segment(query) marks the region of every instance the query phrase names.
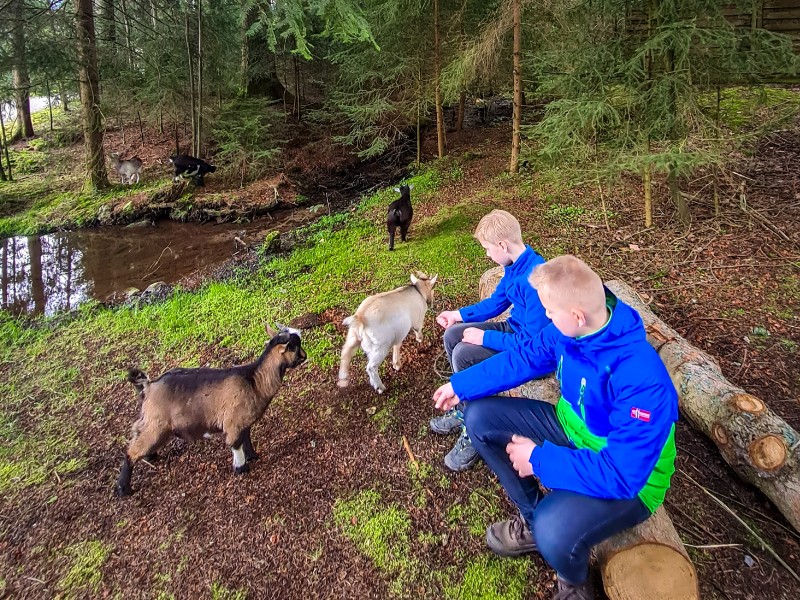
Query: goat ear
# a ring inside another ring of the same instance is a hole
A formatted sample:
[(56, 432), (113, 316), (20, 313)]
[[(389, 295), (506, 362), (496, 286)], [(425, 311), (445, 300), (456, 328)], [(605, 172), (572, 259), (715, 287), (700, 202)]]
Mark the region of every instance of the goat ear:
[(414, 184), (409, 184), (409, 190), (413, 189), (414, 188)]
[(416, 284), (418, 282), (418, 278), (412, 273), (410, 277), (411, 282), (412, 284)]
[(394, 187), (393, 189), (395, 192), (400, 193), (400, 188), (398, 187)]
[(430, 279), (430, 282), (431, 286), (435, 285), (436, 282), (438, 277), (438, 274), (435, 274), (437, 275), (433, 275)]
[(265, 328), (268, 335), (272, 338), (279, 334), (278, 333), (278, 332), (272, 329), (272, 327), (268, 324), (266, 324)]

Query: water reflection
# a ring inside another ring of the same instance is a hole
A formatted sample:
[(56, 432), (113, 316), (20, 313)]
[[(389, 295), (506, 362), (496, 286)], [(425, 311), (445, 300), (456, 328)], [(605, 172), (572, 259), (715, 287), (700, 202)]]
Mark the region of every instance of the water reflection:
[(317, 216), (304, 209), (276, 213), (275, 218), (244, 224), (205, 225), (164, 221), (156, 227), (122, 228), (118, 227), (57, 233), (43, 236), (17, 237), (0, 240), (2, 272), (2, 309), (14, 314), (49, 315), (74, 308), (89, 299), (105, 300), (132, 287), (142, 289), (159, 280), (172, 284), (200, 269), (223, 262), (242, 250), (241, 241), (248, 245), (260, 242), (271, 231), (287, 231), (313, 220)]

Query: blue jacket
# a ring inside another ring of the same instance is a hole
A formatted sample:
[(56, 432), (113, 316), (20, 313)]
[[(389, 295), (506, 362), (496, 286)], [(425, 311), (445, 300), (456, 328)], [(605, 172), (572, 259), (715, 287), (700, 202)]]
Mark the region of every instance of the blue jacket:
[(607, 291), (607, 302), (612, 315), (606, 325), (593, 334), (579, 338), (566, 337), (551, 324), (535, 338), (522, 341), (520, 351), (498, 354), (452, 376), (451, 383), (460, 400), (470, 400), (495, 394), (555, 371), (561, 387), (562, 398), (556, 409), (559, 421), (572, 442), (572, 447), (558, 446), (546, 441), (535, 448), (530, 458), (534, 472), (547, 488), (570, 490), (595, 497), (625, 499), (637, 496), (653, 511), (662, 501), (675, 465), (674, 424), (678, 417), (677, 394), (663, 362), (646, 340), (643, 324), (637, 312)]
[(513, 305), (507, 322), (514, 331), (514, 335), (490, 330), (484, 332), (483, 345), (498, 352), (518, 348), (518, 339), (526, 337), (534, 337), (546, 326), (550, 324), (536, 291), (527, 280), (535, 266), (545, 263), (545, 259), (527, 245), (525, 250), (516, 261), (504, 269), (504, 274), (491, 296), (483, 301), (460, 309), (461, 317), (465, 323), (482, 322), (497, 316)]

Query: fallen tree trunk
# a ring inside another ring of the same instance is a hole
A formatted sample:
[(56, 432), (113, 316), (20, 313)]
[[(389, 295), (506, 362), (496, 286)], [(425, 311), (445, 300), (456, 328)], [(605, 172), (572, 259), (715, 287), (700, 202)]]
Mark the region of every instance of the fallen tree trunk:
[(771, 500), (796, 530), (800, 531), (800, 434), (767, 407), (763, 401), (729, 382), (722, 374), (719, 366), (713, 357), (692, 346), (676, 332), (658, 319), (640, 299), (633, 289), (620, 281), (610, 281), (606, 285), (615, 295), (638, 311), (646, 326), (649, 341), (657, 350), (668, 369), (679, 395), (681, 413), (693, 427), (707, 436), (716, 444), (723, 458), (741, 478), (757, 487)]
[[(610, 600), (699, 600), (699, 589), (696, 571), (665, 508), (661, 505), (649, 519), (606, 540), (594, 548), (595, 555), (602, 577), (604, 589)], [(509, 395), (538, 399), (555, 404), (560, 397), (559, 383), (551, 376), (546, 378), (529, 382), (512, 390)], [(480, 279), (479, 292), (481, 299), (489, 297), (503, 273), (502, 267), (487, 270)]]

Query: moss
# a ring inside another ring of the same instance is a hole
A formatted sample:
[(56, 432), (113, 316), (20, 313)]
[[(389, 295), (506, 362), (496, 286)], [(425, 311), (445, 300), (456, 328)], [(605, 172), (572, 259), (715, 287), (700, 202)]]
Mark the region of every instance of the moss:
[(57, 586), (62, 598), (73, 598), (83, 594), (92, 595), (98, 592), (102, 578), (102, 568), (112, 548), (99, 541), (90, 540), (71, 545), (64, 550), (64, 554), (72, 560), (72, 564), (68, 572), (59, 582)]
[(215, 581), (210, 585), (211, 600), (246, 600), (248, 596), (247, 591), (243, 588), (232, 590), (228, 589), (223, 585)]
[(483, 555), (468, 562), (463, 572), (463, 576), (457, 584), (444, 585), (444, 598), (458, 600), (513, 600), (525, 598), (530, 596), (530, 581), (534, 580), (536, 574), (535, 567), (531, 561), (524, 558), (515, 559), (501, 558), (487, 555)]
[(353, 542), (360, 552), (369, 558), (379, 570), (391, 575), (397, 575), (407, 570), (411, 560), (408, 533), (411, 525), (409, 516), (395, 504), (383, 507), (380, 493), (366, 489), (350, 500), (344, 501), (337, 498), (333, 508), (333, 516), (337, 525), (343, 532), (345, 536)]

